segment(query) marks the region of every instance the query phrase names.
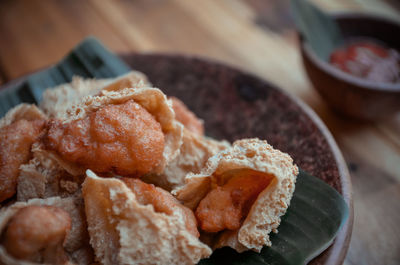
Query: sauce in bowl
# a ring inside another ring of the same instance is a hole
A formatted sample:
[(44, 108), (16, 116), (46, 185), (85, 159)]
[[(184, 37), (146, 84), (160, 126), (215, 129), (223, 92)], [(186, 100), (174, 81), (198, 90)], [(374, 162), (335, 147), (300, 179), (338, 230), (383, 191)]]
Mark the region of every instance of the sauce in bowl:
[(358, 40), (353, 40), (333, 51), (330, 57), (330, 63), (343, 71), (358, 77), (375, 82), (392, 83), (400, 83), (400, 53), (397, 51), (375, 41), (367, 39), (362, 39)]

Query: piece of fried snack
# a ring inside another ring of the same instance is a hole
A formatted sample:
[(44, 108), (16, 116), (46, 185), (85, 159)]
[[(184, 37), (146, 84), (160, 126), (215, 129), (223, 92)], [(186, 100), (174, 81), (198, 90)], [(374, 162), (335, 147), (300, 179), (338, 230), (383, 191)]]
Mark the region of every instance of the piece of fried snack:
[[(158, 88), (142, 87), (132, 87), (120, 88), (114, 83), (107, 85), (113, 89), (101, 90), (97, 95), (84, 97), (81, 102), (71, 106), (67, 111), (62, 120), (51, 120), (47, 125), (48, 131), (43, 140), (45, 148), (57, 156), (60, 164), (72, 175), (83, 174), (86, 169), (92, 169), (99, 173), (111, 172), (127, 176), (139, 176), (151, 173), (161, 173), (167, 163), (175, 158), (179, 152), (179, 148), (182, 143), (182, 134), (183, 126), (175, 120), (174, 113), (170, 103), (162, 92)], [(80, 167), (80, 171), (70, 170), (75, 166)], [(121, 80), (116, 79), (116, 83), (121, 85)]]
[(172, 102), (172, 106), (176, 116), (176, 119), (180, 122), (185, 126), (185, 128), (194, 133), (200, 135), (204, 135), (204, 121), (199, 118), (190, 110), (188, 108), (182, 101), (175, 97), (169, 97), (169, 98)]
[[(26, 104), (20, 104), (9, 111), (0, 121), (0, 159), (1, 163), (0, 168), (0, 198), (6, 198), (12, 196), (17, 189), (17, 201), (26, 201), (33, 198), (45, 198), (55, 196), (64, 195), (68, 196), (78, 190), (75, 178), (72, 182), (71, 177), (52, 157), (51, 153), (43, 149), (39, 142), (34, 142), (41, 132), (44, 122), (48, 118), (41, 110), (34, 105)], [(68, 170), (73, 172), (73, 167)]]
[(24, 104), (20, 104), (9, 111), (0, 121), (0, 202), (1, 202), (11, 197), (15, 194), (17, 186), (17, 181), (20, 170), (20, 166), (28, 161), (31, 155), (31, 147), (33, 143), (37, 139), (43, 128), (45, 116), (40, 110), (33, 105)]
[(86, 178), (82, 188), (90, 237), (90, 241), (99, 262), (106, 265), (111, 264), (195, 264), (202, 258), (211, 255), (211, 249), (206, 245), (200, 242), (197, 235), (196, 221), (191, 211), (182, 205), (168, 192), (137, 180), (123, 180), (115, 178), (99, 178), (92, 171), (88, 170)]
[(188, 173), (198, 174), (204, 167), (209, 158), (219, 152), (229, 147), (231, 145), (226, 141), (218, 141), (211, 138), (194, 133), (185, 128), (184, 127), (182, 142), (179, 155), (167, 164), (162, 174), (158, 175), (148, 175), (143, 178), (146, 182), (155, 184), (169, 191), (185, 184), (185, 178)]
[(194, 210), (201, 230), (213, 238), (211, 245), (214, 249), (225, 246), (229, 246), (240, 252), (249, 249), (259, 252), (264, 245), (271, 245), (269, 233), (276, 230), (280, 223), (280, 217), (287, 211), (295, 186), (295, 182), (298, 170), (290, 156), (278, 150), (274, 149), (265, 141), (257, 139), (245, 139), (234, 142), (233, 146), (210, 158), (202, 172), (198, 174), (187, 174), (186, 185), (173, 191), (177, 198), (190, 208)]
[(47, 116), (38, 108), (35, 106), (36, 105), (23, 103), (16, 106), (8, 111), (5, 116), (0, 119), (0, 128), (11, 124), (19, 120), (28, 120), (26, 121), (42, 120), (47, 119)]
[(86, 79), (79, 77), (73, 77), (72, 82), (60, 85), (56, 87), (47, 90), (43, 93), (42, 100), (39, 107), (51, 118), (60, 119), (64, 119), (68, 109), (75, 104), (79, 103), (85, 96), (93, 96), (99, 93), (103, 90), (117, 90), (129, 87), (138, 87), (149, 86), (150, 84), (145, 75), (136, 71), (132, 71), (115, 79)]
[(21, 260), (32, 261), (55, 264), (65, 264), (68, 259), (63, 246), (67, 235), (70, 231), (71, 225), (71, 219), (68, 213), (60, 208), (52, 206), (28, 206), (19, 210), (10, 220), (4, 233), (4, 238), (2, 243), (6, 251), (15, 258)]
[(23, 264), (90, 264), (93, 260), (93, 253), (90, 247), (82, 201), (76, 199), (71, 197), (67, 198), (52, 197), (47, 199), (33, 199), (26, 202), (17, 202), (8, 207), (1, 210), (0, 215), (0, 230), (2, 235), (0, 245), (0, 263), (8, 265)]
[(57, 196), (64, 197), (72, 196), (80, 192), (80, 186), (84, 180), (79, 176), (71, 174), (67, 172), (77, 172), (81, 169), (77, 169), (70, 167), (65, 163), (64, 166), (60, 166), (59, 161), (54, 157), (52, 153), (44, 149), (44, 148), (40, 142), (37, 142), (32, 145), (32, 159), (27, 163), (20, 166), (20, 170), (18, 178), (17, 195), (17, 201), (26, 201), (35, 198), (45, 198)]
[(51, 121), (47, 124), (48, 131), (46, 135), (46, 139), (45, 144), (48, 149), (56, 151), (63, 159), (81, 166), (85, 168), (91, 168), (98, 172), (102, 173), (113, 172), (117, 174), (128, 176), (130, 175), (139, 176), (155, 171), (163, 157), (164, 145), (164, 135), (160, 125), (148, 111), (132, 100), (119, 104), (107, 105), (95, 111), (90, 113), (84, 118), (66, 123), (57, 120)]

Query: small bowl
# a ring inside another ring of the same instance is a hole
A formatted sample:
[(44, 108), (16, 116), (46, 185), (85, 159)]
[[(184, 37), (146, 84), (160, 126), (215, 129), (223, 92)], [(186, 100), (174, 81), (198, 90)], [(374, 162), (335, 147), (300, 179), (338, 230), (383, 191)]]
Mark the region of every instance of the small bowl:
[[(366, 120), (373, 120), (382, 119), (393, 115), (400, 110), (400, 84), (386, 83), (378, 83), (356, 77), (344, 72), (318, 57), (312, 50), (310, 46), (301, 38), (300, 44), (303, 63), (307, 73), (313, 85), (330, 106), (336, 111), (341, 114), (355, 118)], [(345, 38), (368, 37), (385, 43), (390, 47), (400, 51), (400, 24), (381, 17), (364, 14), (352, 14), (342, 14), (333, 16), (340, 26)]]

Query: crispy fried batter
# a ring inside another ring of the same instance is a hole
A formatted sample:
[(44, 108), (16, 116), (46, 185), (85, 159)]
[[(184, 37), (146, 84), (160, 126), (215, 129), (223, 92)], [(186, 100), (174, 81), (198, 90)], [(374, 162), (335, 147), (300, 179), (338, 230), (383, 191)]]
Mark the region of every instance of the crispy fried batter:
[[(171, 209), (167, 204), (173, 202), (170, 198), (164, 199), (165, 194), (153, 187), (157, 191), (147, 195), (142, 195), (142, 192), (147, 190), (148, 186), (142, 187), (134, 185), (133, 190), (125, 182), (118, 178), (104, 178), (96, 176), (91, 170), (87, 170), (87, 176), (82, 186), (82, 192), (84, 200), (89, 232), (91, 238), (90, 242), (95, 252), (97, 260), (104, 264), (188, 264), (197, 264), (201, 258), (208, 257), (211, 253), (211, 249), (190, 232), (187, 227), (185, 213), (173, 207), (172, 214), (168, 214), (156, 211), (160, 210)], [(158, 201), (154, 206), (140, 202), (146, 198), (150, 201), (154, 200)], [(160, 199), (153, 195), (160, 195)], [(136, 188), (140, 191), (135, 192)], [(169, 203), (164, 204), (165, 200)]]
[[(81, 265), (91, 264), (93, 261), (93, 253), (89, 243), (89, 236), (87, 230), (86, 220), (84, 212), (84, 207), (82, 198), (78, 196), (64, 198), (58, 197), (51, 197), (44, 199), (32, 199), (25, 202), (17, 202), (7, 207), (2, 207), (0, 214), (0, 231), (2, 235), (0, 245), (0, 264), (14, 264), (29, 265), (41, 263), (43, 262), (43, 251), (42, 251), (33, 257), (33, 261), (23, 261), (20, 259), (15, 257), (8, 252), (4, 244), (5, 240), (6, 231), (10, 222), (17, 213), (21, 210), (31, 206), (39, 207), (44, 206), (50, 206), (54, 208), (61, 209), (68, 213), (71, 220), (71, 227), (66, 236), (65, 241), (60, 244), (59, 250), (65, 250), (68, 260), (65, 264), (72, 265), (72, 264)], [(50, 215), (40, 215), (39, 221), (35, 222), (35, 223), (39, 224)], [(55, 264), (55, 262), (49, 262), (46, 264)], [(30, 225), (26, 220), (26, 225)], [(28, 220), (32, 222), (33, 218)]]
[[(206, 230), (217, 231), (223, 227), (229, 228), (214, 234), (212, 245), (214, 249), (226, 246), (230, 246), (240, 252), (251, 249), (258, 252), (266, 245), (270, 246), (271, 242), (269, 236), (270, 232), (276, 230), (280, 223), (282, 215), (286, 212), (293, 194), (298, 169), (289, 155), (275, 149), (265, 141), (253, 137), (253, 139), (244, 139), (234, 142), (232, 147), (224, 150), (209, 159), (204, 169), (198, 174), (187, 174), (185, 181), (185, 185), (177, 188), (171, 192), (186, 206), (192, 209), (198, 209), (196, 214), (201, 227)], [(256, 172), (262, 177), (242, 178), (235, 177), (242, 174), (241, 170), (245, 170), (245, 175), (252, 172)], [(239, 229), (232, 230), (225, 224), (236, 226), (239, 219)], [(247, 188), (238, 192), (240, 196), (236, 195), (236, 187)], [(209, 220), (209, 224), (203, 224), (205, 220)], [(248, 186), (256, 189), (247, 190)], [(221, 227), (214, 225), (222, 223)], [(232, 219), (236, 217), (236, 224)]]
[(40, 107), (50, 118), (64, 119), (67, 115), (67, 110), (75, 104), (80, 102), (85, 97), (97, 95), (103, 90), (109, 91), (121, 89), (127, 87), (139, 87), (147, 85), (150, 85), (145, 75), (136, 71), (132, 71), (115, 79), (87, 79), (77, 76), (73, 76), (71, 83), (63, 84), (53, 88), (45, 90), (42, 96), (42, 100), (40, 103)]
[(203, 135), (204, 134), (204, 130), (203, 121), (200, 119), (191, 111), (188, 108), (182, 101), (175, 97), (169, 97), (169, 98), (172, 102), (173, 109), (175, 113), (176, 117), (176, 119), (180, 122), (189, 130), (199, 135)]
[(191, 234), (199, 238), (199, 233), (197, 229), (197, 222), (195, 217), (192, 211), (188, 208), (180, 204), (178, 200), (174, 198), (171, 194), (166, 191), (151, 184), (144, 183), (144, 182), (138, 179), (128, 178), (122, 178), (126, 185), (135, 193), (137, 200), (141, 203), (146, 205), (149, 204), (153, 205), (155, 211), (164, 213), (168, 215), (172, 215), (175, 213), (180, 212), (181, 215), (184, 216), (186, 227)]
[(3, 243), (8, 253), (18, 259), (38, 262), (39, 261), (50, 264), (64, 264), (68, 259), (64, 251), (63, 246), (66, 237), (71, 227), (71, 218), (67, 212), (57, 207), (51, 206), (33, 206), (33, 205), (21, 209), (11, 219), (5, 232)]
[(267, 174), (248, 169), (237, 169), (225, 173), (220, 179), (229, 179), (227, 183), (212, 190), (200, 203), (196, 211), (196, 217), (200, 224), (201, 229), (207, 232), (218, 232), (225, 229), (234, 230), (239, 229), (250, 209), (260, 192), (264, 190), (269, 184), (273, 177)]
[(149, 174), (140, 179), (144, 180), (147, 183), (151, 183), (164, 189), (170, 191), (180, 186), (184, 185), (186, 176), (188, 173), (192, 173), (196, 174), (200, 172), (210, 157), (229, 147), (231, 145), (226, 141), (218, 141), (214, 139), (193, 133), (184, 127), (183, 133), (182, 144), (179, 150), (180, 154), (174, 159), (167, 164), (162, 173), (157, 175)]
[(116, 105), (108, 105), (96, 111), (91, 113), (83, 119), (76, 120), (63, 124), (59, 121), (54, 120), (48, 124), (49, 130), (44, 140), (46, 147), (51, 150), (57, 151), (62, 158), (98, 172), (108, 172), (112, 171), (118, 174), (139, 176), (148, 173), (155, 169), (162, 159), (164, 147), (164, 135), (160, 125), (151, 114), (138, 104), (131, 100), (122, 104)]
[(0, 202), (13, 196), (16, 192), (17, 180), (20, 166), (28, 161), (30, 157), (30, 151), (32, 143), (36, 140), (42, 129), (45, 121), (39, 120), (30, 121), (24, 120), (19, 120), (0, 129)]

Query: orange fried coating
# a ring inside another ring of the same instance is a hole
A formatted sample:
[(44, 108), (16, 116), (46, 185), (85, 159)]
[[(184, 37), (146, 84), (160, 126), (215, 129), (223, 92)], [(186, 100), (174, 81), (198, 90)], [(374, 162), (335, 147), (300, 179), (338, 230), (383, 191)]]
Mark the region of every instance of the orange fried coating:
[(164, 147), (164, 135), (162, 131), (161, 126), (149, 112), (141, 106), (132, 100), (118, 105), (108, 105), (90, 114), (82, 119), (63, 124), (59, 121), (53, 120), (48, 125), (49, 129), (44, 141), (47, 148), (56, 151), (63, 159), (91, 169), (97, 173), (112, 172), (126, 176), (129, 175), (140, 176), (150, 172), (155, 169), (162, 159)]
[(18, 259), (39, 262), (49, 264), (63, 264), (67, 261), (67, 257), (64, 251), (63, 246), (65, 239), (71, 228), (71, 219), (68, 213), (61, 209), (53, 206), (28, 206), (19, 210), (10, 220), (6, 229), (3, 240), (3, 244), (8, 253)]
[(189, 110), (185, 104), (182, 101), (175, 97), (170, 97), (168, 98), (172, 100), (173, 111), (174, 110), (176, 117), (176, 119), (180, 122), (189, 130), (199, 135), (203, 135), (204, 133), (204, 128), (202, 120), (199, 119), (193, 112)]
[(16, 192), (17, 180), (19, 172), (19, 167), (30, 159), (31, 153), (31, 146), (38, 137), (44, 125), (44, 121), (38, 120), (33, 121), (19, 120), (0, 129), (0, 202), (13, 196)]
[[(239, 169), (226, 172), (222, 177), (223, 180), (229, 178), (227, 183), (214, 189), (203, 198), (196, 210), (195, 214), (202, 230), (208, 232), (218, 232), (225, 229), (232, 230), (238, 230), (246, 217), (251, 207), (259, 195), (269, 184), (272, 179), (270, 175), (252, 170), (248, 169)], [(231, 176), (226, 176), (227, 173)]]
[(165, 190), (156, 187), (152, 184), (148, 184), (138, 179), (130, 178), (121, 178), (124, 182), (135, 194), (137, 199), (140, 203), (145, 205), (149, 204), (153, 205), (155, 211), (169, 215), (173, 215), (175, 213), (180, 213), (180, 215), (184, 216), (186, 227), (191, 234), (199, 238), (199, 233), (197, 227), (197, 222), (195, 217), (192, 211), (188, 208), (182, 205), (178, 200)]

